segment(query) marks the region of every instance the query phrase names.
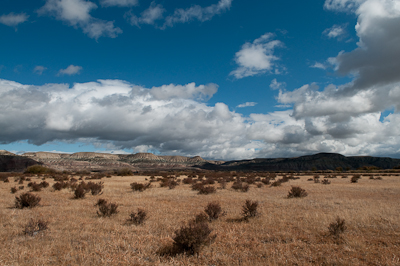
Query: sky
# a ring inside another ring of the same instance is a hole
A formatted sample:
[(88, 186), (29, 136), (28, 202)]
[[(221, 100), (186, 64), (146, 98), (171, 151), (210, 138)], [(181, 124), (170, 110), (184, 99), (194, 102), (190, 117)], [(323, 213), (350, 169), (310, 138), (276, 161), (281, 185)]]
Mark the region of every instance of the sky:
[(0, 148), (19, 154), (32, 151), (73, 152), (85, 151), (119, 153), (150, 152), (163, 155), (201, 156), (205, 158), (225, 160), (255, 158), (292, 157), (329, 151), (350, 156), (362, 155), (400, 157), (400, 4), (400, 0), (329, 0), (323, 1), (201, 0), (1, 0), (0, 8)]

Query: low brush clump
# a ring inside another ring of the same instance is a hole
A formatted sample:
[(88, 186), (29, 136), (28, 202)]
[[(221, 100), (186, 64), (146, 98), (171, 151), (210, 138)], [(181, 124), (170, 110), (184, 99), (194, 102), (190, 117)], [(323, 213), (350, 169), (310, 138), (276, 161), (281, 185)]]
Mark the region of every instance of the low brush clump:
[(289, 198), (299, 198), (306, 197), (308, 194), (305, 190), (298, 186), (292, 186), (292, 187), (287, 196)]
[(256, 201), (246, 200), (244, 205), (242, 207), (242, 217), (244, 220), (248, 220), (250, 218), (258, 216), (259, 214), (258, 209), (257, 211), (258, 206), (258, 202)]
[(151, 182), (150, 182), (146, 184), (139, 183), (135, 182), (134, 182), (130, 184), (131, 188), (133, 191), (137, 191), (142, 192), (147, 189), (150, 188), (151, 184)]
[(223, 211), (219, 202), (211, 202), (209, 203), (208, 203), (204, 211), (208, 216), (208, 220), (211, 221), (216, 220), (225, 215), (226, 213)]
[(132, 212), (127, 220), (127, 223), (135, 224), (136, 225), (140, 225), (144, 223), (147, 218), (147, 212), (143, 209), (138, 208), (137, 212)]
[(36, 196), (28, 192), (22, 194), (18, 197), (15, 197), (15, 207), (19, 209), (28, 208), (32, 208), (38, 205), (41, 200), (42, 199), (38, 196)]
[(113, 215), (118, 213), (117, 207), (118, 209), (118, 204), (114, 203), (109, 203), (104, 199), (99, 199), (97, 203), (94, 205), (99, 207), (99, 210), (97, 211), (97, 215), (101, 217), (110, 217)]
[(175, 231), (175, 235), (173, 238), (173, 253), (177, 254), (180, 253), (184, 253), (190, 255), (199, 254), (201, 250), (204, 246), (212, 243), (215, 239), (217, 235), (211, 235), (212, 230), (207, 223), (203, 222), (197, 222), (191, 221), (186, 225), (182, 225), (179, 230)]
[(33, 236), (48, 229), (48, 221), (47, 221), (40, 219), (32, 219), (27, 223), (29, 224), (26, 224), (24, 229), (23, 232), (26, 235)]
[(338, 217), (337, 217), (335, 222), (330, 223), (328, 227), (329, 234), (334, 237), (337, 238), (339, 238), (340, 237), (342, 233), (344, 233), (347, 228), (345, 224), (345, 220)]
[(45, 167), (41, 165), (31, 165), (33, 166), (29, 166), (25, 171), (24, 174), (48, 174), (55, 173), (55, 170)]

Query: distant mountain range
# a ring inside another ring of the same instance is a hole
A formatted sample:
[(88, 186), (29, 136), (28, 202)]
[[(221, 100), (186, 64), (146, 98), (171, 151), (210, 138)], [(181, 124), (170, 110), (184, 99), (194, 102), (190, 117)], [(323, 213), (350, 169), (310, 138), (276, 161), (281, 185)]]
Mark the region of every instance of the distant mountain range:
[(149, 153), (125, 154), (110, 154), (104, 153), (82, 152), (71, 154), (67, 154), (44, 152), (40, 152), (26, 153), (22, 155), (16, 155), (6, 151), (0, 151), (0, 172), (9, 171), (22, 171), (28, 166), (35, 164), (42, 164), (57, 170), (74, 170), (103, 171), (121, 168), (129, 168), (133, 170), (188, 169), (199, 169), (229, 171), (235, 170), (244, 171), (296, 171), (319, 170), (334, 170), (340, 168), (344, 170), (352, 170), (362, 168), (370, 168), (391, 169), (400, 166), (400, 159), (396, 159), (385, 157), (357, 156), (347, 157), (339, 154), (331, 153), (319, 153), (314, 155), (310, 155), (290, 158), (259, 158), (248, 160), (220, 161), (206, 160), (198, 156), (194, 157), (174, 156), (160, 156)]

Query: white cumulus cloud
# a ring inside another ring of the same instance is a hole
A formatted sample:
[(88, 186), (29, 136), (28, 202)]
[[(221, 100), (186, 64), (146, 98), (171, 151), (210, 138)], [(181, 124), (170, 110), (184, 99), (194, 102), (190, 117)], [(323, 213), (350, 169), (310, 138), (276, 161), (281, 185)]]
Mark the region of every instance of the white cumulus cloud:
[(272, 40), (274, 35), (271, 33), (267, 33), (262, 36), (251, 43), (247, 41), (242, 47), (242, 49), (235, 54), (235, 61), (239, 67), (235, 70), (230, 73), (230, 75), (234, 75), (237, 79), (240, 79), (246, 77), (273, 71), (275, 68), (275, 72), (279, 72), (278, 68), (276, 68), (276, 61), (280, 59), (274, 53), (275, 48), (284, 46), (282, 42), (278, 40)]

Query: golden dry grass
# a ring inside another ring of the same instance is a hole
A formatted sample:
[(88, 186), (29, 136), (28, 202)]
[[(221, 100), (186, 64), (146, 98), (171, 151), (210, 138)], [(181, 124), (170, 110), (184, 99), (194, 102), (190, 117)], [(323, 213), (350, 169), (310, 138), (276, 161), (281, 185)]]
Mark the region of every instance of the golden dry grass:
[[(21, 195), (21, 191), (11, 195), (10, 188), (18, 185), (11, 177), (9, 183), (0, 182), (0, 265), (253, 265), (400, 265), (400, 177), (385, 176), (383, 180), (370, 180), (365, 176), (357, 183), (351, 184), (349, 179), (333, 178), (330, 186), (307, 181), (310, 176), (303, 176), (298, 180), (291, 180), (279, 187), (264, 186), (258, 189), (254, 184), (247, 193), (232, 191), (230, 182), (225, 189), (209, 195), (199, 195), (188, 186), (181, 184), (174, 189), (160, 188), (158, 183), (153, 183), (153, 187), (143, 192), (132, 192), (129, 185), (133, 182), (144, 182), (144, 176), (124, 177), (113, 176), (112, 178), (104, 178), (104, 194), (96, 196), (87, 194), (84, 199), (74, 200), (71, 190), (54, 191), (51, 187), (54, 181), (47, 177), (50, 187), (34, 193), (42, 198), (40, 206), (32, 209), (13, 209), (16, 194)], [(227, 215), (209, 225), (218, 236), (214, 243), (204, 248), (199, 256), (186, 256), (182, 254), (174, 257), (165, 257), (158, 255), (157, 251), (171, 244), (174, 233), (182, 224), (195, 216), (211, 201), (218, 201)], [(94, 205), (100, 197), (119, 205), (119, 214), (108, 218), (98, 217)], [(49, 221), (49, 229), (32, 237), (22, 234), (24, 226), (32, 218), (42, 218)], [(241, 207), (246, 199), (258, 200), (261, 216), (240, 223)], [(340, 240), (327, 235), (329, 225), (337, 216), (346, 220), (347, 229)], [(147, 210), (149, 218), (143, 226), (128, 225), (124, 222), (137, 207)], [(286, 199), (288, 192), (292, 185), (302, 186), (308, 193), (306, 198)], [(42, 180), (33, 178), (37, 182)]]

